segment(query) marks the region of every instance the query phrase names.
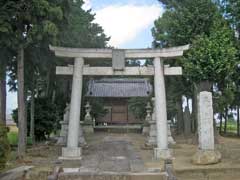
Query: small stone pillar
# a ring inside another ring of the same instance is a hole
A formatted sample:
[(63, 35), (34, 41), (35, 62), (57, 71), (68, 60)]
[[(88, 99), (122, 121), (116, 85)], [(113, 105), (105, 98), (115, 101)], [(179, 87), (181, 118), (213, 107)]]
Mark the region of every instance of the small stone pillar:
[(157, 148), (154, 149), (154, 157), (157, 159), (170, 159), (171, 157), (171, 153), (168, 147), (168, 131), (167, 116), (166, 97), (165, 86), (164, 73), (164, 69), (163, 60), (158, 57), (157, 56), (154, 60), (154, 81), (155, 101), (156, 124), (157, 134)]
[(89, 102), (87, 101), (86, 105), (85, 106), (85, 111), (86, 113), (84, 119), (83, 129), (85, 133), (92, 133), (94, 132), (93, 125), (93, 121), (92, 117), (90, 113), (91, 113), (91, 106)]
[(62, 149), (62, 157), (59, 158), (62, 159), (72, 159), (76, 160), (77, 159), (81, 159), (82, 149), (78, 146), (79, 142), (79, 140), (81, 141), (85, 140), (83, 136), (82, 129), (80, 123), (81, 102), (82, 94), (83, 74), (83, 66), (84, 62), (83, 58), (75, 58), (74, 63), (74, 70), (73, 74), (72, 91), (71, 95), (70, 114), (68, 130), (67, 147)]
[(220, 162), (221, 158), (221, 154), (216, 149), (215, 151), (214, 142), (214, 138), (213, 117), (213, 111), (212, 96), (212, 92), (203, 91), (199, 93), (198, 102), (198, 128), (199, 146), (198, 150), (194, 156), (193, 155), (192, 162), (194, 164), (203, 165), (214, 164)]
[(61, 129), (59, 137), (57, 143), (59, 145), (66, 145), (67, 143), (67, 139), (68, 129), (69, 119), (70, 107), (68, 103), (67, 102), (66, 107), (64, 111), (63, 121), (60, 121), (61, 127)]
[(150, 102), (148, 102), (146, 108), (147, 116), (146, 114), (145, 120), (143, 124), (143, 128), (142, 133), (144, 135), (148, 135), (149, 133), (149, 128), (150, 130), (149, 125), (150, 120), (151, 122), (152, 117), (151, 116), (152, 108)]

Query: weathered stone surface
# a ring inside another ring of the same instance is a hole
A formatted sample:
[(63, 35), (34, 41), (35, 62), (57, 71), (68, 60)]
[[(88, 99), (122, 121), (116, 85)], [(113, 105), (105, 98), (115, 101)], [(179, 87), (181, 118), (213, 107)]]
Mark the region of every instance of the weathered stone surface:
[[(149, 131), (145, 145), (148, 147), (155, 147), (157, 145), (156, 134), (157, 133), (156, 130), (156, 119), (155, 110), (155, 106), (153, 106), (152, 114), (151, 116), (151, 120), (148, 121), (149, 125)], [(154, 98), (152, 99), (153, 105), (155, 104), (155, 100)]]
[(157, 159), (161, 159), (165, 160), (168, 159), (172, 159), (172, 157), (173, 153), (171, 149), (164, 149), (158, 148), (154, 148), (154, 158)]
[(82, 96), (82, 92), (83, 76), (82, 74), (84, 61), (83, 58), (76, 58), (74, 61), (74, 71), (72, 87), (71, 100), (70, 107), (69, 122), (69, 126), (67, 142), (67, 146), (73, 148), (77, 148), (78, 146), (79, 140), (78, 136), (83, 134), (82, 131), (82, 129), (79, 122), (80, 118), (81, 100)]
[(87, 125), (83, 124), (83, 126), (82, 126), (84, 134), (90, 133), (94, 133), (94, 129), (92, 125)]
[(165, 173), (115, 173), (107, 172), (104, 172), (100, 173), (84, 173), (86, 174), (80, 173), (62, 173), (60, 174), (58, 179), (61, 180), (101, 180), (168, 180), (168, 175)]
[(59, 157), (59, 159), (64, 160), (74, 160), (78, 159), (78, 160), (82, 159), (81, 154), (82, 156), (82, 148), (80, 147), (65, 147), (67, 148), (62, 148), (62, 157)]
[(199, 100), (198, 107), (199, 111), (198, 116), (198, 126), (199, 144), (199, 149), (204, 150), (214, 150), (214, 138), (213, 119), (213, 110), (212, 97), (212, 93), (210, 92), (204, 91), (199, 93)]
[(0, 179), (3, 180), (21, 180), (26, 178), (28, 174), (28, 172), (35, 166), (20, 166), (20, 167), (13, 169), (10, 170), (4, 173), (0, 173)]
[(111, 136), (106, 136), (101, 140), (93, 144), (89, 144), (89, 146), (83, 154), (84, 154), (83, 158), (81, 161), (81, 166), (80, 171), (83, 172), (87, 171), (96, 172), (143, 172), (144, 170), (144, 163), (138, 152), (136, 152), (135, 148), (132, 144), (129, 139), (125, 137), (113, 136), (109, 135)]
[(201, 165), (214, 164), (220, 162), (221, 158), (221, 154), (216, 149), (215, 151), (214, 143), (214, 139), (213, 118), (213, 112), (212, 97), (212, 93), (210, 92), (204, 91), (199, 93), (198, 100), (198, 127), (199, 145), (199, 149), (192, 159), (192, 163)]
[(69, 115), (70, 109), (69, 104), (67, 104), (65, 110), (64, 109), (64, 114), (63, 121), (60, 122), (61, 125), (61, 129), (60, 134), (58, 138), (57, 144), (60, 145), (66, 145), (67, 143), (68, 126), (69, 122)]
[(168, 144), (172, 144), (170, 145), (175, 144), (176, 144), (176, 143), (172, 136), (171, 129), (171, 120), (168, 120)]
[[(189, 49), (189, 45), (185, 45), (183, 46), (174, 47), (170, 48), (154, 49), (125, 49), (125, 58), (131, 59), (132, 58), (142, 59), (147, 58), (164, 57), (168, 57), (168, 60), (171, 56), (173, 58), (178, 57), (183, 55), (183, 51), (187, 50)], [(56, 56), (63, 57), (70, 57), (74, 58), (78, 57), (87, 58), (105, 58), (109, 59), (113, 57), (112, 49), (98, 49), (90, 48), (92, 49), (80, 48), (70, 48), (58, 47), (50, 46), (50, 50), (54, 51)]]
[[(135, 75), (148, 76), (153, 76), (154, 74), (154, 69), (152, 66), (144, 67), (126, 67), (125, 66), (124, 71), (114, 71), (112, 67), (92, 67), (84, 66), (83, 69), (83, 75), (88, 76), (112, 76), (116, 75), (131, 76)], [(164, 75), (170, 76), (177, 75), (182, 75), (182, 67), (164, 67)], [(56, 74), (59, 75), (73, 75), (73, 67), (71, 66), (57, 66), (56, 69)]]
[(113, 70), (123, 70), (125, 67), (125, 51), (121, 49), (113, 49), (112, 52), (112, 62)]
[(192, 159), (192, 163), (198, 165), (204, 165), (215, 164), (221, 161), (221, 153), (219, 151), (215, 150), (198, 150), (196, 154), (194, 155)]
[[(154, 82), (155, 100), (155, 104), (156, 122), (156, 126), (157, 134), (156, 132), (157, 142), (157, 151), (161, 150), (160, 149), (165, 151), (166, 150), (168, 149), (168, 129), (167, 118), (166, 93), (165, 86), (164, 73), (164, 69), (163, 60), (159, 58), (154, 58), (154, 69), (155, 73), (154, 78)], [(153, 154), (157, 156), (154, 157), (156, 158), (160, 157), (157, 155), (158, 153)]]

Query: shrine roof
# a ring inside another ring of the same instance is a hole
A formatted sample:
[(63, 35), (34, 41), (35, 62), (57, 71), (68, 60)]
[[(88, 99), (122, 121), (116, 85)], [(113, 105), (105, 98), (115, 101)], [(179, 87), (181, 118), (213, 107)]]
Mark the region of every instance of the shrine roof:
[(86, 96), (89, 97), (119, 97), (123, 98), (132, 97), (147, 97), (151, 95), (152, 91), (152, 86), (149, 81), (150, 80), (144, 79), (137, 79), (117, 78), (114, 78), (110, 79), (91, 80), (88, 85), (88, 90)]

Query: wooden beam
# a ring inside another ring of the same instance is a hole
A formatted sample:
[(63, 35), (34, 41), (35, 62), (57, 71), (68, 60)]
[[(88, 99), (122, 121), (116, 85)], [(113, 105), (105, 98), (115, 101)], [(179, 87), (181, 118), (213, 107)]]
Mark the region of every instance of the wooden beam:
[[(159, 57), (168, 58), (172, 58), (182, 56), (184, 51), (189, 49), (189, 45), (183, 45), (185, 46), (180, 46), (176, 47), (159, 49), (122, 49), (125, 51), (125, 55), (126, 59), (139, 59)], [(61, 57), (78, 58), (76, 57), (89, 58), (100, 58), (98, 59), (105, 58), (111, 60), (112, 58), (112, 53), (113, 49), (108, 48), (104, 49), (96, 49), (76, 48), (69, 48), (59, 47), (49, 46), (50, 50), (54, 52), (56, 56)]]
[[(151, 67), (127, 67), (123, 70), (125, 71), (115, 71), (111, 68), (113, 67), (94, 67), (84, 66), (83, 73), (83, 75), (88, 76), (115, 76), (119, 75), (128, 76), (134, 76), (138, 75), (143, 76), (153, 76), (154, 74), (154, 67), (150, 66)], [(67, 66), (69, 67), (63, 66), (57, 66), (56, 69), (56, 74), (59, 75), (73, 75), (73, 66)], [(180, 67), (164, 67), (164, 74), (167, 75), (182, 75), (182, 68)]]

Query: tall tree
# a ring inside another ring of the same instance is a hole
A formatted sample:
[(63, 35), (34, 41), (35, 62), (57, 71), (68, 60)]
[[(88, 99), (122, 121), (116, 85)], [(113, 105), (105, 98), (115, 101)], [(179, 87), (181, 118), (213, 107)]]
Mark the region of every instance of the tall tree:
[(12, 57), (11, 50), (10, 52), (10, 48), (12, 41), (12, 34), (13, 30), (11, 24), (11, 15), (13, 12), (13, 10), (8, 8), (9, 4), (9, 3), (2, 1), (0, 3), (0, 50), (1, 48), (0, 55), (0, 123), (1, 121), (4, 125), (5, 124), (6, 118), (6, 72), (7, 66)]
[(18, 99), (18, 116), (19, 132), (18, 151), (18, 155), (21, 159), (25, 155), (26, 143), (26, 129), (25, 104), (25, 98), (26, 90), (24, 87), (24, 63), (26, 63), (24, 59), (25, 57), (25, 50), (29, 45), (33, 45), (37, 42), (42, 39), (44, 35), (52, 36), (56, 36), (58, 30), (54, 22), (55, 19), (62, 19), (62, 12), (61, 8), (57, 6), (55, 1), (38, 0), (24, 1), (26, 0), (16, 1), (10, 1), (5, 2), (5, 8), (11, 10), (8, 15), (13, 33), (10, 35), (14, 37), (14, 43), (11, 43), (12, 48), (16, 50), (17, 58), (17, 77)]
[[(168, 0), (158, 0), (165, 6), (166, 10), (162, 17), (155, 21), (155, 26), (153, 29), (154, 42), (157, 46), (162, 47), (174, 46), (186, 44), (192, 44), (190, 51), (184, 55), (182, 63), (184, 67), (184, 75), (183, 81), (189, 82), (193, 84), (193, 86), (189, 88), (184, 88), (187, 92), (192, 91), (191, 95), (193, 100), (193, 105), (196, 105), (196, 96), (201, 81), (208, 80), (212, 82), (211, 84), (218, 83), (224, 79), (230, 79), (231, 77), (230, 72), (236, 67), (236, 58), (235, 60), (236, 50), (233, 41), (233, 31), (231, 31), (230, 27), (221, 15), (217, 4), (211, 0), (184, 0), (180, 1)], [(193, 112), (195, 112), (197, 106), (193, 107)], [(196, 120), (197, 114), (195, 113), (194, 117)], [(177, 89), (180, 86), (176, 86)]]

